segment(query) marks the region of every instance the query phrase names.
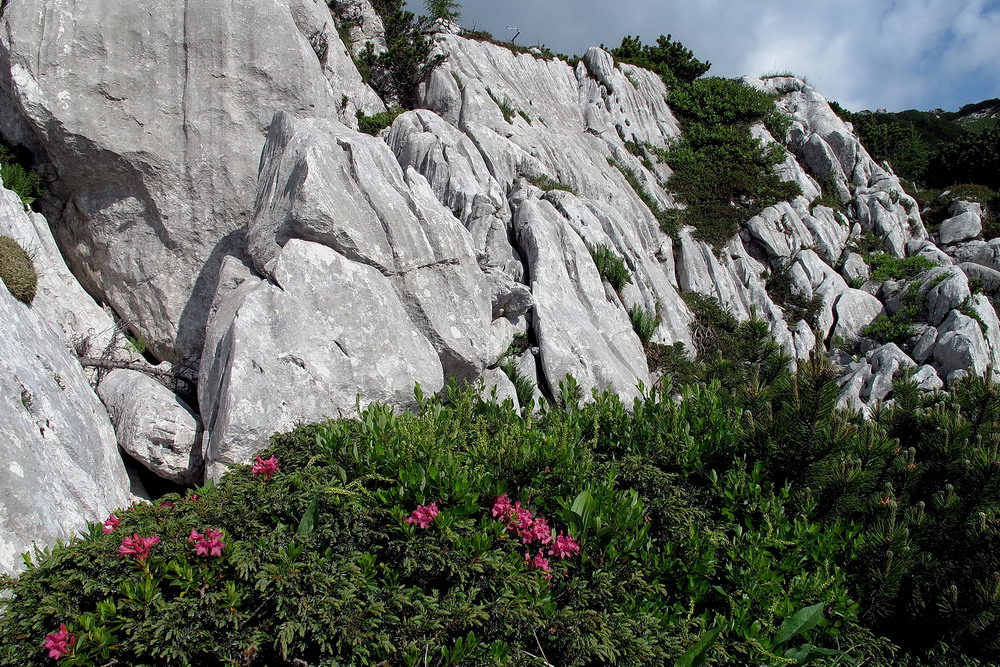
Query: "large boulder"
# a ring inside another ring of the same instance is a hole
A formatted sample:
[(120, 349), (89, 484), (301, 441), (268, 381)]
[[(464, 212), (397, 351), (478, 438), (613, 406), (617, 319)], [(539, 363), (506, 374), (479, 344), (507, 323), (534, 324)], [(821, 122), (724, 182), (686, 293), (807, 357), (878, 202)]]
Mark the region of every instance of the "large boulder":
[(499, 357), (511, 340), (502, 340), (492, 325), (491, 291), (478, 264), (469, 233), (432, 192), (426, 180), (410, 167), (404, 173), (388, 146), (376, 138), (354, 131), (335, 121), (297, 119), (280, 111), (275, 117), (262, 158), (257, 208), (248, 232), (250, 254), (261, 272), (289, 239), (304, 239), (328, 246), (347, 259), (374, 267), (391, 281), (412, 321), (437, 349), (447, 375), (472, 380)]
[(295, 239), (288, 241), (267, 268), (270, 280), (249, 282), (248, 294), (235, 289), (229, 296), (239, 298), (238, 307), (221, 306), (216, 317), (232, 313), (227, 329), (216, 344), (211, 368), (203, 368), (203, 394), (216, 394), (213, 400), (202, 399), (202, 416), (207, 436), (206, 457), (208, 477), (217, 478), (231, 465), (249, 461), (274, 432), (291, 429), (298, 423), (355, 415), (357, 407), (380, 401), (401, 408), (414, 407), (414, 387), (418, 382), (426, 393), (437, 392), (443, 385), (442, 365), (435, 350), (410, 319), (390, 280), (372, 266), (350, 260), (327, 246)]
[(973, 211), (967, 211), (946, 220), (940, 226), (939, 237), (942, 244), (948, 245), (976, 238), (982, 233), (982, 222), (980, 216)]
[(36, 542), (41, 548), (86, 527), (85, 522), (103, 520), (111, 511), (129, 501), (129, 480), (118, 450), (115, 433), (102, 404), (91, 388), (78, 362), (70, 355), (60, 335), (31, 307), (17, 300), (0, 284), (0, 460), (0, 489), (0, 573), (11, 573), (23, 567), (19, 554), (30, 550)]
[[(22, 0), (4, 5), (0, 43), (0, 132), (30, 147), (53, 176), (48, 203), (61, 249), (87, 289), (113, 307), (139, 333), (156, 356), (171, 360), (196, 359), (221, 256), (239, 250), (255, 194), (257, 165), (265, 132), (276, 108), (336, 117), (344, 97), (375, 96), (360, 80), (338, 36), (327, 4), (313, 0), (185, 0), (77, 3), (73, 0)], [(328, 81), (326, 74), (333, 67), (355, 75)]]
[(939, 368), (940, 377), (948, 378), (956, 371), (968, 371), (976, 375), (983, 374), (991, 361), (990, 352), (980, 327), (976, 320), (953, 309), (938, 329), (939, 337), (934, 348), (934, 359)]
[(149, 470), (162, 478), (182, 484), (191, 484), (200, 480), (202, 471), (201, 427), (197, 417), (172, 391), (146, 374), (135, 370), (117, 369), (110, 372), (101, 382), (97, 393), (106, 406), (114, 427), (120, 447)]

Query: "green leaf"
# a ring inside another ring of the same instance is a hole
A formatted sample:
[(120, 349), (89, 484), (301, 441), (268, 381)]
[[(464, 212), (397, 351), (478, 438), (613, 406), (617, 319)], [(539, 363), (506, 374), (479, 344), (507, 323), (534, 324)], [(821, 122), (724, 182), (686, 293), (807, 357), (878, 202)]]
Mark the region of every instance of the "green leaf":
[(674, 667), (699, 667), (704, 664), (707, 658), (708, 652), (715, 643), (718, 636), (721, 631), (721, 627), (717, 627), (710, 630), (703, 635), (699, 641), (686, 651), (675, 663)]
[(317, 516), (318, 502), (318, 497), (312, 500), (306, 509), (300, 521), (296, 534), (300, 536), (309, 535), (315, 528)]
[(800, 647), (789, 649), (784, 653), (783, 657), (796, 661), (796, 665), (805, 665), (821, 657), (828, 656), (839, 656), (844, 655), (842, 651), (817, 647), (811, 644), (806, 644)]
[(823, 615), (824, 603), (817, 603), (817, 604), (801, 609), (783, 622), (773, 640), (774, 645), (780, 645), (794, 636), (805, 632), (812, 628), (822, 619)]

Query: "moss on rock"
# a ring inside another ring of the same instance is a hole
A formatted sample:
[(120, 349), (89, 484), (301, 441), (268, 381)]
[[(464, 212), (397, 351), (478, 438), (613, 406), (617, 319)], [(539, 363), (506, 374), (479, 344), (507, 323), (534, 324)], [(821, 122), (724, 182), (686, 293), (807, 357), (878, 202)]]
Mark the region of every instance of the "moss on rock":
[(30, 256), (14, 239), (4, 236), (0, 236), (0, 277), (12, 295), (26, 304), (30, 304), (35, 296), (37, 285), (37, 274)]

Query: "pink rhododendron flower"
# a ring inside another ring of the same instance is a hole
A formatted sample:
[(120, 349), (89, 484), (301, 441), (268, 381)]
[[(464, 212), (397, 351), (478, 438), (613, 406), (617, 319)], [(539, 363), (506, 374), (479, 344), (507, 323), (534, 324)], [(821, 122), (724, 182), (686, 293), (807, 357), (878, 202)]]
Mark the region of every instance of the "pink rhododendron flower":
[(552, 579), (551, 568), (548, 560), (540, 548), (535, 556), (531, 556), (529, 553), (525, 553), (525, 562), (530, 566), (543, 571), (545, 578)]
[(553, 541), (552, 531), (546, 519), (539, 517), (535, 517), (529, 526), (521, 532), (522, 541), (525, 545), (535, 541), (541, 542), (543, 545), (548, 544)]
[(76, 640), (75, 635), (69, 633), (64, 623), (60, 625), (59, 631), (46, 636), (43, 648), (49, 651), (48, 657), (58, 660), (71, 650)]
[(157, 544), (161, 541), (159, 536), (154, 535), (147, 537), (140, 537), (138, 533), (132, 533), (134, 535), (124, 538), (120, 548), (121, 555), (131, 555), (136, 556), (139, 561), (144, 563), (149, 556), (151, 547)]
[(496, 499), (492, 509), (492, 516), (497, 519), (505, 522), (507, 522), (513, 507), (507, 494), (506, 493), (496, 498)]
[(557, 558), (564, 559), (580, 552), (580, 547), (576, 540), (569, 536), (564, 536), (561, 531), (553, 542), (548, 552), (549, 555), (556, 556)]
[(185, 502), (194, 502), (198, 500), (199, 496), (196, 494), (191, 494), (191, 495), (186, 498), (185, 497)]
[(221, 556), (225, 546), (222, 542), (223, 532), (209, 528), (204, 533), (200, 533), (192, 529), (188, 541), (195, 544), (196, 555), (215, 557)]
[(121, 520), (113, 513), (109, 515), (107, 520), (102, 524), (103, 528), (103, 534), (108, 534), (114, 531), (118, 526)]
[(265, 460), (258, 456), (252, 466), (251, 473), (254, 477), (263, 476), (265, 480), (271, 479), (275, 473), (279, 471), (280, 466), (277, 457), (272, 455), (269, 459)]
[(176, 504), (170, 501), (162, 501), (158, 506), (159, 509), (169, 509), (171, 510), (176, 509)]
[(435, 519), (438, 516), (439, 512), (436, 502), (433, 502), (425, 506), (419, 506), (414, 510), (410, 516), (405, 519), (406, 523), (417, 526), (422, 529), (426, 529)]

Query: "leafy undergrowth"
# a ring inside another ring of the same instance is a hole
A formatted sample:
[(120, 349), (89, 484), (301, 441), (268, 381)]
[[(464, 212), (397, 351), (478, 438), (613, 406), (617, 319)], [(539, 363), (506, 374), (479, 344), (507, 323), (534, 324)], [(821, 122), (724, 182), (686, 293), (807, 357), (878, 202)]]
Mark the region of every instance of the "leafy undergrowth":
[[(728, 363), (741, 381), (700, 383), (649, 395), (629, 406), (606, 394), (579, 405), (577, 385), (569, 377), (562, 386), (561, 408), (546, 407), (528, 417), (452, 386), (443, 398), (418, 395), (418, 413), (395, 415), (385, 407), (371, 406), (357, 419), (306, 426), (276, 437), (254, 466), (237, 469), (217, 483), (120, 512), (82, 536), (35, 555), (31, 568), (4, 585), (0, 665), (66, 664), (199, 665), (403, 664), (408, 665), (694, 665), (973, 665), (1000, 659), (1000, 453), (1000, 393), (997, 386), (974, 378), (949, 393), (927, 397), (905, 378), (897, 381), (894, 405), (876, 411), (872, 422), (836, 409), (837, 374), (822, 358), (774, 373), (773, 358), (752, 345), (728, 352)], [(705, 354), (728, 344), (722, 332), (698, 338)], [(705, 321), (726, 319), (703, 303)]]

